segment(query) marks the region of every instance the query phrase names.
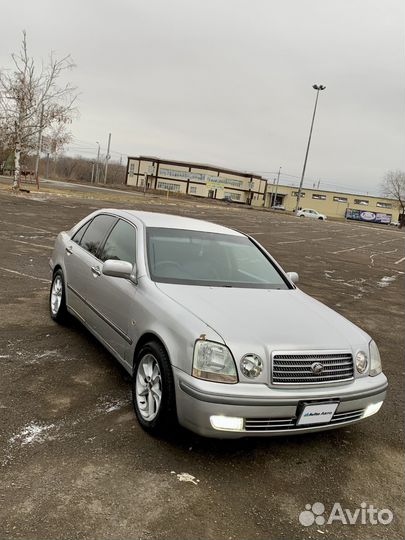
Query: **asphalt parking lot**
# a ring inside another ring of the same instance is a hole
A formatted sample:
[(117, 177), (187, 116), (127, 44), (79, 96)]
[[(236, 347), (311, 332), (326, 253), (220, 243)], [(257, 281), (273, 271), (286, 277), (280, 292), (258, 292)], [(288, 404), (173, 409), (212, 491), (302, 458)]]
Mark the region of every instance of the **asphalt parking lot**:
[[(0, 399), (1, 467), (0, 490), (0, 538), (123, 538), (231, 539), (254, 538), (404, 538), (403, 456), (404, 444), (404, 290), (405, 264), (404, 233), (392, 227), (301, 219), (279, 213), (260, 211), (235, 206), (213, 206), (194, 200), (189, 202), (136, 196), (127, 204), (55, 194), (14, 196), (2, 190), (0, 194)], [(286, 270), (299, 272), (301, 288), (365, 329), (378, 343), (391, 389), (381, 413), (354, 426), (317, 434), (277, 438), (224, 441), (202, 439), (183, 430), (162, 441), (146, 435), (136, 422), (131, 406), (129, 378), (114, 360), (78, 322), (63, 328), (51, 321), (48, 312), (49, 267), (48, 261), (56, 234), (97, 208), (117, 206), (168, 212), (211, 220), (250, 233), (275, 256)], [(353, 511), (364, 502), (394, 512), (391, 524), (358, 524), (300, 525), (299, 516), (307, 504), (320, 502), (330, 510), (335, 502)]]

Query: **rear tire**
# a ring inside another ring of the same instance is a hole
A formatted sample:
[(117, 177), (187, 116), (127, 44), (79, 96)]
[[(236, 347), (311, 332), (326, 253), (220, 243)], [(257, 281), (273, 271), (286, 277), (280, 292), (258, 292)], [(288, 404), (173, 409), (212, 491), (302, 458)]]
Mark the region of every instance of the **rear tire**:
[(132, 382), (132, 397), (135, 414), (142, 428), (153, 435), (168, 433), (177, 423), (174, 382), (172, 368), (166, 350), (158, 341), (150, 341), (141, 348), (134, 362), (134, 368)]
[(65, 284), (62, 270), (58, 269), (53, 276), (50, 292), (49, 299), (50, 315), (52, 319), (60, 324), (67, 322), (68, 316), (66, 305)]

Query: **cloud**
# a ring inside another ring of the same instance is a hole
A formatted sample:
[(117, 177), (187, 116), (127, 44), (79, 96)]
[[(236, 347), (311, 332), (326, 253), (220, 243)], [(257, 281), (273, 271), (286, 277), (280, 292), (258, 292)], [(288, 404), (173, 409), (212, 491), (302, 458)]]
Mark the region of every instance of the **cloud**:
[(143, 154), (213, 163), (243, 170), (270, 172), (282, 165), (284, 173), (300, 176), (315, 96), (311, 84), (320, 83), (328, 86), (320, 96), (306, 176), (308, 185), (321, 179), (321, 184), (377, 192), (380, 180), (388, 169), (405, 168), (403, 150), (404, 81), (403, 58), (403, 1), (352, 0), (348, 3), (340, 0), (288, 0), (283, 2), (272, 0), (126, 0), (119, 2), (71, 0), (68, 5), (48, 0), (21, 0), (18, 5), (9, 3), (3, 7), (3, 18), (9, 22), (2, 29), (3, 46), (0, 53), (0, 66), (10, 65), (9, 54), (18, 47), (21, 29), (26, 28), (32, 53), (40, 59), (53, 49), (60, 54), (71, 53), (78, 66), (69, 79), (81, 89), (80, 118), (73, 126), (74, 136), (86, 141), (106, 140), (108, 132), (112, 132), (112, 150), (133, 155)]

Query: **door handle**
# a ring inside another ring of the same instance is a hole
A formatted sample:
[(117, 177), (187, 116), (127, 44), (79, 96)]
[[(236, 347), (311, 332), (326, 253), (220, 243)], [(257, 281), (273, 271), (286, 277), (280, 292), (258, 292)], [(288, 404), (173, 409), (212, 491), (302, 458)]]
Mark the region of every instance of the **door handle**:
[(70, 247), (66, 247), (65, 250), (68, 255), (72, 254), (73, 253), (73, 249), (72, 246), (68, 246)]
[(93, 266), (91, 268), (92, 273), (95, 274), (96, 277), (101, 276), (101, 272), (102, 273), (99, 267)]

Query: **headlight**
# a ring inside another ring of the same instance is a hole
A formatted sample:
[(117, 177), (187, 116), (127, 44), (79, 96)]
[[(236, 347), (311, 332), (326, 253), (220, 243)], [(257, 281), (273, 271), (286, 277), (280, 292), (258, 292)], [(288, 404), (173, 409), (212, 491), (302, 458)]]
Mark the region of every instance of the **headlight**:
[(356, 367), (357, 371), (361, 374), (365, 372), (367, 368), (368, 364), (368, 360), (367, 355), (364, 351), (358, 351), (355, 358)]
[(263, 368), (263, 363), (260, 357), (255, 354), (251, 353), (245, 355), (240, 362), (241, 371), (244, 376), (248, 378), (254, 378), (258, 377), (261, 373)]
[(374, 340), (371, 340), (369, 345), (370, 355), (370, 370), (369, 375), (371, 376), (375, 376), (381, 373), (382, 371), (382, 367), (381, 360), (378, 348)]
[(194, 351), (192, 375), (197, 378), (218, 382), (229, 383), (237, 383), (238, 381), (235, 363), (229, 349), (225, 346), (218, 343), (202, 340), (197, 340), (195, 346)]

